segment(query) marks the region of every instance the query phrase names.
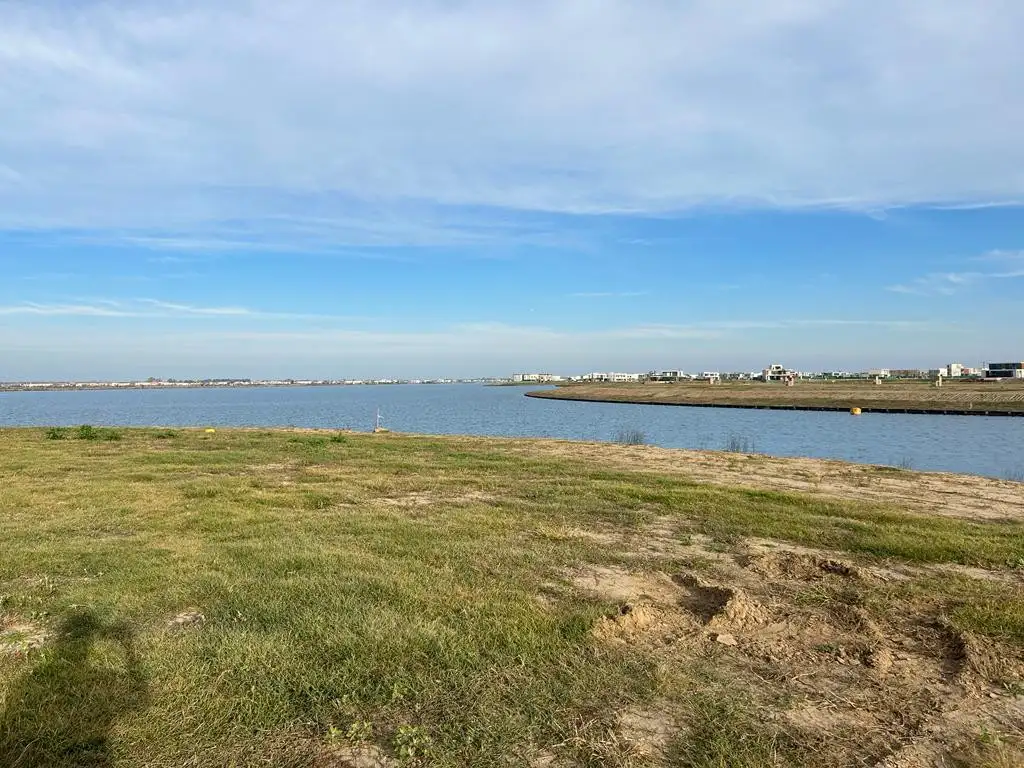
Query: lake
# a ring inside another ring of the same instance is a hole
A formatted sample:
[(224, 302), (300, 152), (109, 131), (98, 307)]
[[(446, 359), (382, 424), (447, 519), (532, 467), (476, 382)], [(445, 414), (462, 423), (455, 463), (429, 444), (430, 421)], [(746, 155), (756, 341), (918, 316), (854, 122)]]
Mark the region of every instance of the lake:
[(870, 414), (854, 417), (844, 413), (672, 407), (645, 405), (588, 403), (526, 398), (526, 388), (461, 385), (391, 385), (338, 387), (218, 388), (33, 392), (0, 392), (0, 426), (64, 426), (82, 424), (130, 426), (286, 426), (370, 430), (379, 407), (384, 425), (399, 432), (537, 437), (609, 441), (625, 430), (640, 430), (650, 444), (677, 448), (722, 449), (733, 443), (746, 444), (747, 450), (781, 456), (805, 456), (901, 466), (921, 470), (943, 470), (1017, 479), (1024, 477), (1024, 419), (994, 417)]

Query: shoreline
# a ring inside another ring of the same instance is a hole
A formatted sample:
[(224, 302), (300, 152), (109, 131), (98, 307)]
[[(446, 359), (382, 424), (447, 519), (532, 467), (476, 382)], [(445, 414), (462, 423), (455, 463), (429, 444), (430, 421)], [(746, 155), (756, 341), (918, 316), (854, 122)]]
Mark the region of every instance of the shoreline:
[[(858, 408), (861, 414), (905, 414), (925, 416), (967, 416), (1024, 417), (1024, 404), (1016, 402), (1010, 404), (1003, 401), (985, 402), (983, 396), (977, 407), (972, 401), (970, 408), (957, 407), (957, 402), (951, 398), (948, 404), (918, 397), (907, 397), (905, 406), (898, 401), (903, 397), (889, 396), (880, 397), (878, 392), (863, 392), (847, 394), (843, 402), (837, 401), (840, 397), (816, 397), (804, 395), (808, 399), (835, 400), (831, 402), (800, 401), (801, 392), (779, 391), (726, 390), (718, 397), (708, 388), (693, 390), (682, 389), (654, 392), (648, 387), (640, 391), (611, 386), (581, 388), (577, 391), (572, 387), (524, 392), (525, 396), (549, 400), (568, 400), (576, 402), (598, 402), (608, 404), (631, 404), (635, 406), (667, 406), (679, 408), (710, 408), (764, 411), (804, 411), (830, 413), (847, 413)], [(784, 401), (786, 397), (798, 401)]]
[[(705, 449), (670, 448), (653, 445), (624, 445), (612, 442), (543, 437), (510, 437), (399, 432), (377, 433), (356, 430), (306, 427), (219, 427), (207, 435), (203, 426), (162, 426), (98, 427), (122, 433), (127, 440), (148, 439), (163, 431), (165, 439), (196, 437), (216, 440), (245, 435), (256, 438), (290, 435), (308, 437), (326, 443), (332, 435), (360, 441), (388, 440), (412, 446), (424, 441), (433, 441), (467, 450), (489, 448), (525, 458), (569, 459), (584, 464), (597, 464), (627, 472), (666, 472), (685, 475), (692, 481), (718, 487), (801, 494), (826, 499), (894, 504), (914, 513), (979, 520), (1024, 521), (1024, 482), (984, 475), (941, 470), (907, 469), (884, 464), (847, 461), (842, 459)], [(0, 438), (46, 432), (47, 428), (34, 426), (10, 427), (0, 427)], [(66, 438), (51, 444), (75, 444), (74, 428), (65, 428)], [(105, 444), (119, 446), (121, 439)]]

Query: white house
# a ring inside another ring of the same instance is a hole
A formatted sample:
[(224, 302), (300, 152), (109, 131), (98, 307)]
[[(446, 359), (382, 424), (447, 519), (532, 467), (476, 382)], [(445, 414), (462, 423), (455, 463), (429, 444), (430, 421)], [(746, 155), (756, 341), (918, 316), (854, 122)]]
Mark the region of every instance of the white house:
[(680, 370), (665, 370), (663, 371), (653, 371), (648, 374), (648, 378), (654, 381), (659, 381), (672, 382), (684, 380), (692, 378), (692, 376)]
[(511, 380), (515, 383), (545, 383), (561, 381), (564, 379), (561, 376), (548, 373), (514, 373)]
[(769, 382), (775, 381), (780, 382), (788, 381), (796, 377), (797, 372), (786, 369), (782, 364), (774, 363), (767, 368), (763, 369), (761, 376), (764, 381)]

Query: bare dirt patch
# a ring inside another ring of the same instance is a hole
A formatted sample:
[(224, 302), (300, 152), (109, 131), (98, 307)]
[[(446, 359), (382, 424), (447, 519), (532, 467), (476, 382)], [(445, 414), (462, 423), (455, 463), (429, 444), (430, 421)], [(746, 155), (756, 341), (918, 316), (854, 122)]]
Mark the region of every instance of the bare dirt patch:
[(677, 730), (670, 713), (660, 709), (633, 708), (620, 713), (617, 717), (617, 730), (621, 738), (625, 740), (633, 753), (642, 758), (656, 758), (662, 756), (668, 743)]
[(195, 609), (191, 609), (182, 612), (170, 619), (167, 623), (167, 629), (172, 631), (183, 630), (193, 628), (198, 628), (205, 624), (206, 618), (203, 613)]
[(474, 491), (458, 494), (440, 494), (428, 491), (417, 491), (395, 496), (384, 497), (378, 500), (386, 506), (401, 508), (412, 508), (479, 503), (489, 503), (495, 500), (494, 496), (478, 491)]
[[(597, 642), (625, 643), (652, 656), (663, 669), (687, 669), (711, 657), (718, 678), (766, 703), (762, 717), (820, 756), (821, 766), (873, 765), (906, 768), (947, 765), (981, 732), (1024, 734), (1024, 697), (1009, 694), (1006, 681), (1024, 684), (1024, 658), (1017, 647), (960, 631), (943, 616), (901, 605), (870, 611), (861, 605), (869, 592), (893, 578), (883, 569), (878, 574), (832, 553), (803, 549), (798, 552), (770, 547), (760, 539), (734, 553), (713, 560), (698, 572), (685, 568), (668, 572), (596, 567), (574, 573), (570, 579), (575, 587), (618, 606), (617, 610), (599, 620), (593, 631)], [(685, 704), (657, 712), (661, 726), (647, 754), (658, 764), (659, 748), (676, 735), (675, 722), (685, 721)], [(645, 714), (639, 710), (619, 717), (623, 738), (641, 741)]]

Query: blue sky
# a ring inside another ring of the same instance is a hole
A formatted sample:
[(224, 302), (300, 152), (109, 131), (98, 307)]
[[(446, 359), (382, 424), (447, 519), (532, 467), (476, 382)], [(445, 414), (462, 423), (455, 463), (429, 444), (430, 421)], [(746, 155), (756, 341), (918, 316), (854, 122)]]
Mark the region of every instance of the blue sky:
[(756, 369), (776, 360), (805, 369), (922, 366), (1024, 358), (1024, 55), (1024, 6), (1011, 2), (696, 2), (326, 2), (20, 2), (7, 0), (0, 13), (0, 379), (225, 376), (414, 376), (507, 374), (514, 370)]

